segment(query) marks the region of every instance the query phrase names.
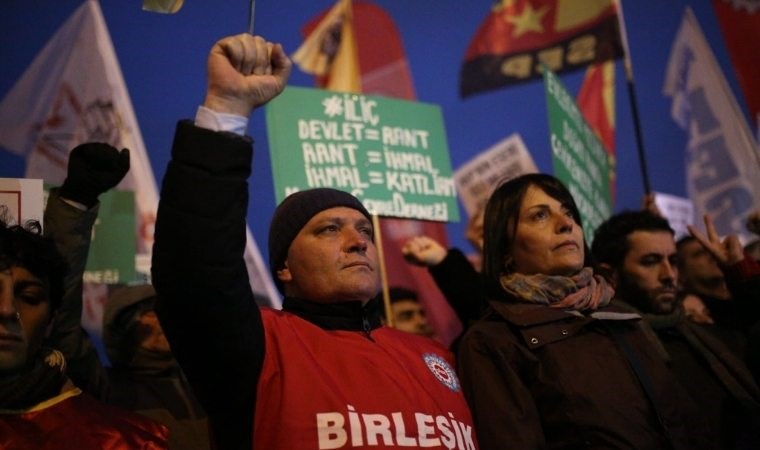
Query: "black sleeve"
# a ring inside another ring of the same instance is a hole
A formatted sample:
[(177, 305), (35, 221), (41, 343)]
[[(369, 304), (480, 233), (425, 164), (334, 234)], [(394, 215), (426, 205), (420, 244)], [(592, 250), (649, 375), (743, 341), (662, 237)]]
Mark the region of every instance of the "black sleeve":
[(448, 303), (452, 307), (465, 328), (474, 320), (479, 319), (485, 310), (486, 306), (481, 275), (475, 269), (463, 253), (455, 248), (450, 248), (444, 260), (437, 265), (430, 267), (429, 271)]
[(81, 324), (83, 295), (83, 277), (91, 241), (92, 230), (98, 214), (99, 204), (85, 211), (80, 210), (61, 199), (58, 188), (53, 188), (50, 193), (44, 213), (44, 234), (55, 242), (56, 247), (68, 264), (68, 271), (64, 281), (64, 290), (60, 305), (56, 311), (53, 325), (47, 338), (47, 344), (63, 353), (67, 363), (67, 374), (76, 386), (100, 399), (106, 399), (108, 384), (105, 371), (94, 348)]
[(262, 320), (251, 289), (243, 256), (246, 242), (246, 215), (248, 199), (247, 179), (251, 172), (252, 140), (229, 133), (215, 132), (196, 127), (189, 120), (178, 123), (169, 165), (163, 181), (156, 223), (152, 267), (152, 280), (158, 294), (157, 314), (175, 355), (210, 419), (218, 448), (251, 448), (252, 428), (256, 389), (263, 362), (265, 345)]
[(744, 259), (738, 263), (727, 267), (722, 267), (727, 286), (731, 294), (735, 307), (737, 321), (745, 332), (760, 322), (760, 263), (745, 254)]

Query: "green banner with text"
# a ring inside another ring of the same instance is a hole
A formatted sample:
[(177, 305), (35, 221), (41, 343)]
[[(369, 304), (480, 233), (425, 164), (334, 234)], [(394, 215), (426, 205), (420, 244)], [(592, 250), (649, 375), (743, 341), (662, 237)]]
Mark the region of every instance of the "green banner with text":
[[(135, 209), (135, 195), (133, 191), (121, 191), (109, 190), (98, 197), (100, 204), (97, 217), (92, 230), (91, 243), (83, 276), (84, 283), (111, 284), (129, 283), (138, 281), (135, 257), (136, 252)], [(46, 183), (44, 187), (44, 202), (48, 201), (48, 194), (52, 186)]]
[(289, 87), (266, 106), (266, 118), (276, 199), (278, 203), (291, 193), (315, 187), (330, 187), (352, 193), (361, 200), (370, 212), (381, 216), (440, 221), (459, 221), (459, 214), (455, 188), (441, 110), (436, 105), (365, 95), (296, 87)]
[(554, 174), (568, 187), (580, 211), (586, 242), (591, 243), (595, 229), (607, 218), (611, 215), (612, 206), (608, 180), (609, 164), (608, 157), (600, 141), (586, 122), (572, 97), (555, 74), (544, 67), (544, 74)]
[(135, 208), (134, 191), (117, 191), (111, 190), (99, 196), (100, 206), (98, 217), (93, 228), (92, 241), (85, 271), (84, 282), (111, 284), (135, 282), (137, 275), (135, 265), (136, 239), (135, 230)]

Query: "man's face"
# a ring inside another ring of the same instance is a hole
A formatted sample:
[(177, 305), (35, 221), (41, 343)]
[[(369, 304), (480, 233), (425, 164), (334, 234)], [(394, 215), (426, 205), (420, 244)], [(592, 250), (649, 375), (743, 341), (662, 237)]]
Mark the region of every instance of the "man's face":
[(170, 353), (171, 351), (167, 338), (164, 334), (156, 313), (153, 309), (142, 313), (138, 318), (138, 326), (137, 330), (139, 346), (147, 350), (162, 353)]
[(40, 347), (51, 317), (48, 287), (44, 282), (22, 267), (13, 266), (8, 269), (0, 271), (0, 374), (7, 373), (13, 373), (23, 368), (27, 361), (35, 355)]
[(697, 286), (705, 284), (712, 285), (718, 283), (722, 283), (724, 276), (716, 260), (700, 242), (694, 240), (683, 243), (680, 248), (679, 254), (680, 276), (684, 286)]
[(673, 235), (666, 231), (635, 231), (627, 237), (629, 246), (629, 250), (624, 259), (622, 266), (616, 273), (616, 293), (618, 297), (635, 306), (644, 312), (659, 314), (668, 314), (674, 311), (676, 307), (676, 281), (678, 274), (676, 263), (676, 250)]
[(425, 313), (419, 302), (412, 300), (397, 300), (391, 304), (393, 319), (393, 326), (398, 330), (427, 337), (431, 337), (433, 333), (428, 324)]
[(349, 207), (336, 207), (322, 211), (311, 218), (296, 236), (289, 248), (284, 269), (278, 270), (277, 275), (284, 285), (286, 295), (322, 303), (328, 303), (359, 300), (365, 302), (377, 294), (379, 287), (379, 278), (377, 250), (373, 241), (373, 230), (371, 222), (359, 211)]

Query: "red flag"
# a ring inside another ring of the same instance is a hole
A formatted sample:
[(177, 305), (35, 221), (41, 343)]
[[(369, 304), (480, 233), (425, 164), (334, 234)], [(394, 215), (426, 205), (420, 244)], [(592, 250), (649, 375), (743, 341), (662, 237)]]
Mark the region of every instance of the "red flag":
[(483, 91), (499, 88), (541, 77), (540, 65), (541, 61), (556, 73), (577, 69), (590, 64), (620, 57), (623, 53), (618, 27), (617, 12), (614, 0), (501, 0), (494, 4), (489, 15), (477, 31), (466, 52), (460, 75), (460, 95), (464, 97)]
[(760, 54), (755, 46), (760, 40), (760, 5), (756, 2), (743, 2), (723, 0), (712, 0), (729, 54), (751, 115), (755, 120), (757, 125), (760, 121)]
[(615, 193), (615, 144), (614, 140), (615, 124), (615, 95), (614, 72), (614, 62), (610, 60), (600, 64), (595, 64), (588, 67), (584, 80), (576, 100), (578, 107), (586, 120), (602, 143), (608, 154), (610, 172), (609, 176), (610, 192), (614, 200)]
[[(413, 84), (402, 40), (392, 19), (383, 9), (369, 2), (353, 1), (353, 35), (356, 41), (358, 64), (361, 76), (361, 91), (366, 94), (377, 94), (410, 100), (415, 100)], [(380, 221), (383, 240), (383, 249), (389, 286), (405, 287), (416, 292), (427, 313), (428, 318), (439, 340), (447, 345), (461, 332), (461, 325), (427, 270), (407, 264), (401, 253), (401, 247), (411, 237), (424, 234), (435, 239), (444, 246), (448, 246), (448, 240), (444, 223), (391, 218), (385, 218)], [(311, 36), (330, 11), (325, 11), (307, 23), (303, 30), (304, 36)], [(325, 86), (326, 80), (318, 77), (317, 86)]]

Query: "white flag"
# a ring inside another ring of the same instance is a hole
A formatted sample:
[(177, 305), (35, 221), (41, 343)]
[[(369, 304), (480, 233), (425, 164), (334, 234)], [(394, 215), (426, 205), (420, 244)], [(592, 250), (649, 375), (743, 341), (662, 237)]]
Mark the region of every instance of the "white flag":
[[(26, 177), (43, 179), (56, 186), (65, 179), (69, 151), (77, 145), (86, 142), (106, 142), (120, 149), (125, 147), (130, 150), (130, 170), (117, 189), (134, 191), (137, 217), (137, 270), (145, 274), (149, 274), (158, 192), (155, 179), (117, 58), (98, 1), (88, 0), (83, 3), (52, 37), (0, 104), (0, 146), (27, 157)], [(251, 283), (258, 299), (275, 306), (280, 304), (279, 297), (252, 236), (249, 231), (246, 255)]]
[(671, 114), (675, 121), (689, 133), (686, 155), (687, 182), (689, 195), (694, 204), (695, 221), (701, 222), (702, 215), (707, 213), (712, 216), (718, 232), (722, 235), (736, 233), (745, 241), (750, 237), (744, 225), (747, 216), (760, 202), (760, 152), (747, 124), (691, 9), (687, 7), (672, 48), (665, 80), (664, 93), (673, 99)]
[(135, 191), (138, 220), (138, 254), (150, 254), (158, 195), (154, 177), (126, 87), (98, 1), (85, 1), (52, 37), (0, 104), (0, 145), (13, 152), (27, 157), (26, 177), (43, 179), (50, 184), (59, 185), (65, 177), (69, 151), (78, 144), (91, 141), (106, 142), (118, 148), (130, 148), (131, 169), (117, 189)]

